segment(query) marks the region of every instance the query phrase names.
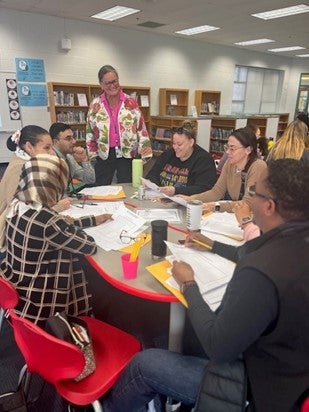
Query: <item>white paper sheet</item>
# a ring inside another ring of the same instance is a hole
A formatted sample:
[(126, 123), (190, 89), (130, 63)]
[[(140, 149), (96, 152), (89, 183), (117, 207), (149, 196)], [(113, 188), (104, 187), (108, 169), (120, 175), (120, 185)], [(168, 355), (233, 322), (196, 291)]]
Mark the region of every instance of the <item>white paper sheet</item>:
[(85, 202), (84, 206), (82, 201), (79, 201), (72, 204), (68, 210), (61, 212), (62, 215), (66, 215), (75, 218), (79, 218), (85, 216), (93, 215), (95, 216), (106, 213), (114, 214), (119, 207), (124, 207), (124, 201), (112, 202), (98, 202), (94, 204), (89, 204)]
[(148, 194), (152, 197), (156, 197), (156, 193), (157, 195), (157, 197), (164, 197), (170, 199), (176, 203), (182, 205), (182, 206), (186, 206), (187, 202), (186, 200), (180, 197), (174, 196), (168, 196), (160, 191), (160, 190), (159, 186), (149, 180), (150, 179), (141, 178), (142, 184), (147, 187), (145, 188), (151, 189), (151, 192)]
[(169, 242), (165, 242), (176, 260), (181, 260), (191, 265), (194, 272), (194, 276), (204, 300), (208, 303), (212, 310), (215, 310), (219, 305), (225, 292), (226, 287), (232, 276), (235, 268), (235, 263), (208, 251), (199, 251)]
[(236, 218), (234, 213), (222, 212), (224, 213), (213, 213), (209, 216), (202, 218), (201, 225), (201, 230), (204, 231), (215, 233), (223, 235), (232, 236), (242, 239), (243, 237), (243, 231), (239, 226)]
[(181, 215), (179, 210), (175, 209), (136, 209), (136, 214), (144, 219), (149, 222), (155, 220), (165, 220), (169, 222), (178, 223), (182, 222), (181, 221)]
[(84, 195), (93, 196), (101, 196), (116, 195), (122, 190), (122, 186), (97, 186), (95, 187), (85, 188), (78, 193), (80, 193)]

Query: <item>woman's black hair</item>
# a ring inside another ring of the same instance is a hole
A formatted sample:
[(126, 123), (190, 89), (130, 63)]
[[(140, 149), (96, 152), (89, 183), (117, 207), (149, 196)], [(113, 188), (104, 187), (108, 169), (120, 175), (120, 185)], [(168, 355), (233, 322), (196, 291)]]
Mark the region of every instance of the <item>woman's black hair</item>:
[(247, 172), (253, 162), (258, 158), (257, 153), (257, 140), (255, 134), (251, 128), (249, 127), (243, 127), (245, 128), (240, 128), (233, 131), (230, 135), (231, 136), (235, 137), (240, 143), (243, 147), (251, 147), (251, 152), (249, 155), (247, 163), (243, 172)]
[(19, 142), (15, 143), (12, 139), (12, 134), (7, 140), (7, 148), (11, 151), (15, 151), (18, 145), (21, 149), (25, 150), (24, 149), (24, 147), (27, 141), (28, 142), (33, 146), (36, 146), (37, 144), (40, 140), (40, 136), (45, 135), (49, 135), (49, 132), (43, 128), (39, 126), (33, 125), (28, 125), (21, 129), (20, 134)]

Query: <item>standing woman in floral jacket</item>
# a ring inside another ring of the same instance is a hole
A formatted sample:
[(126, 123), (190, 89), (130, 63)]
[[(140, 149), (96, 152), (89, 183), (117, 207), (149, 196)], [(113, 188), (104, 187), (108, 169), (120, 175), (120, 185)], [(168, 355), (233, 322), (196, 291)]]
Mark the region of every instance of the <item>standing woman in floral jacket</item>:
[(117, 72), (111, 65), (104, 65), (99, 71), (98, 76), (100, 85), (103, 91), (101, 95), (93, 100), (90, 105), (87, 118), (87, 128), (86, 139), (89, 158), (96, 158), (95, 170), (96, 174), (96, 185), (109, 185), (112, 181), (115, 171), (118, 183), (127, 183), (132, 181), (132, 159), (138, 155), (140, 155), (144, 161), (152, 157), (152, 153), (151, 144), (145, 124), (143, 116), (135, 99), (125, 94), (121, 89), (119, 83), (119, 77)]

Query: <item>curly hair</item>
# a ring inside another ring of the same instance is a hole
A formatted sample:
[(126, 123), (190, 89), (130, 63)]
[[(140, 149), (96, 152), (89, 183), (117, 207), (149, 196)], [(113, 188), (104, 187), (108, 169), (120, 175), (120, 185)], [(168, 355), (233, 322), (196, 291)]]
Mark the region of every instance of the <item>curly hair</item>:
[(285, 221), (300, 220), (309, 220), (309, 164), (306, 162), (300, 161), (293, 159), (279, 159), (269, 163), (268, 168), (268, 175), (264, 182), (275, 200), (278, 212)]

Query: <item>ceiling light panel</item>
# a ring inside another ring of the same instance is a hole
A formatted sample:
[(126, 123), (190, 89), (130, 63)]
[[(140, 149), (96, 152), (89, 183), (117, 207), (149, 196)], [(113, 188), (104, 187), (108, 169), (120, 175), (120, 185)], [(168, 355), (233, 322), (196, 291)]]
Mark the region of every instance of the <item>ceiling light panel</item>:
[(114, 7), (103, 11), (91, 16), (91, 17), (110, 21), (114, 21), (122, 18), (132, 14), (140, 12), (140, 10), (132, 8), (120, 6), (116, 6)]
[(292, 47), (286, 47), (280, 48), (268, 49), (268, 51), (275, 52), (281, 52), (292, 51), (304, 49), (306, 48), (298, 46), (294, 46)]
[(253, 17), (255, 17), (266, 20), (284, 17), (309, 12), (309, 6), (308, 6), (304, 4), (288, 7), (283, 8), (260, 13), (252, 14)]
[(178, 31), (177, 31), (174, 33), (180, 34), (189, 35), (187, 36), (198, 34), (205, 32), (221, 29), (218, 27), (217, 27), (206, 25), (202, 25), (204, 26), (199, 26), (191, 28)]
[(234, 43), (236, 45), (246, 46), (250, 45), (263, 44), (267, 43), (274, 42), (274, 40), (263, 38), (265, 39), (260, 39), (245, 41)]

